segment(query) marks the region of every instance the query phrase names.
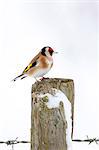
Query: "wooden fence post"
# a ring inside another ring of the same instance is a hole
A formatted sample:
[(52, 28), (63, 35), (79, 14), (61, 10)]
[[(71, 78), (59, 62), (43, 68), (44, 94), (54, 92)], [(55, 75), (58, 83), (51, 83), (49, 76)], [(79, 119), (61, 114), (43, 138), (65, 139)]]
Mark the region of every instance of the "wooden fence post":
[(51, 95), (55, 95), (55, 89), (62, 91), (68, 99), (71, 104), (72, 124), (71, 138), (73, 135), (73, 122), (74, 104), (74, 84), (73, 80), (69, 79), (51, 78), (49, 79), (45, 79), (39, 82), (39, 81), (34, 83), (32, 86), (32, 93), (31, 110), (31, 150), (68, 150), (67, 146), (66, 137), (66, 132), (67, 126), (66, 117), (64, 111), (64, 106), (62, 102), (59, 103), (59, 107), (54, 108), (50, 108), (46, 105), (48, 102), (48, 97), (44, 96), (44, 97), (41, 96), (47, 93), (50, 93)]

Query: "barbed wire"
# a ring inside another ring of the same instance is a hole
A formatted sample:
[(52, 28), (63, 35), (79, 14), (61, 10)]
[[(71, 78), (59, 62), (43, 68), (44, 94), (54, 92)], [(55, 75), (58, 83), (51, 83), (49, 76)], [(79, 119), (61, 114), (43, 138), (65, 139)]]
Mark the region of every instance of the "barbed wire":
[(94, 142), (97, 144), (99, 144), (98, 141), (99, 143), (99, 139), (97, 138), (89, 138), (87, 135), (87, 139), (82, 139), (84, 140), (78, 139), (74, 139), (71, 141), (76, 142), (88, 142), (90, 144)]
[[(14, 145), (17, 144), (24, 143), (22, 144), (29, 143), (30, 144), (32, 142), (28, 141), (18, 141), (18, 136), (15, 140), (1, 141), (0, 140), (0, 144), (6, 144), (8, 147), (9, 145), (12, 146), (12, 150), (14, 150)], [(82, 139), (84, 140), (78, 139), (72, 139), (73, 142), (88, 142), (90, 144), (94, 142), (97, 144), (99, 144), (98, 141), (99, 143), (99, 139), (97, 138), (89, 138), (87, 135), (87, 139)]]
[(15, 144), (24, 143), (22, 144), (28, 143), (32, 143), (29, 141), (20, 141), (16, 140), (18, 139), (18, 137), (14, 140), (2, 141), (0, 141), (0, 144), (6, 144), (8, 147), (9, 145), (12, 146), (12, 150), (14, 150), (14, 146)]

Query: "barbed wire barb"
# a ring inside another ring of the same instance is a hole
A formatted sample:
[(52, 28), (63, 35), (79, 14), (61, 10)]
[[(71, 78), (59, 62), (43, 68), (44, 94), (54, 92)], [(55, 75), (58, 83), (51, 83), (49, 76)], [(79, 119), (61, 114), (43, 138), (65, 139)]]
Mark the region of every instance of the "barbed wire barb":
[[(14, 150), (14, 145), (17, 144), (21, 143), (25, 144), (25, 143), (29, 144), (32, 142), (28, 141), (18, 141), (18, 136), (15, 140), (1, 141), (0, 140), (0, 144), (6, 144), (7, 146), (11, 145), (12, 146), (12, 150)], [(99, 143), (99, 138), (89, 138), (87, 134), (86, 138), (87, 137), (86, 139), (72, 139), (73, 142), (88, 142), (89, 144), (89, 145), (94, 142), (97, 144), (99, 144), (98, 141)]]
[(99, 139), (97, 138), (89, 138), (87, 135), (87, 139), (82, 140), (80, 139), (74, 139), (71, 141), (76, 142), (88, 142), (89, 144), (89, 145), (94, 142), (97, 144), (99, 144), (98, 141), (99, 143)]
[(11, 145), (12, 146), (12, 150), (14, 150), (14, 145), (17, 144), (21, 143), (25, 144), (26, 143), (30, 143), (30, 141), (20, 141), (16, 140), (18, 139), (18, 137), (14, 140), (2, 141), (0, 141), (0, 144), (6, 144), (7, 146)]

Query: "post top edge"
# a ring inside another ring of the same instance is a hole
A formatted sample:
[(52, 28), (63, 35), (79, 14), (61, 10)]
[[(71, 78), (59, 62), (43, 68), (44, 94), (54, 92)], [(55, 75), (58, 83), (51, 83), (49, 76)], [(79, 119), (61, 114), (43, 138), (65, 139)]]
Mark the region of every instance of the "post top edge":
[(48, 83), (53, 82), (57, 82), (59, 79), (59, 82), (73, 82), (74, 84), (74, 80), (72, 79), (59, 78), (45, 78), (44, 80), (40, 81), (38, 81), (32, 84), (32, 86), (37, 85), (41, 83), (41, 84), (46, 82), (50, 82)]

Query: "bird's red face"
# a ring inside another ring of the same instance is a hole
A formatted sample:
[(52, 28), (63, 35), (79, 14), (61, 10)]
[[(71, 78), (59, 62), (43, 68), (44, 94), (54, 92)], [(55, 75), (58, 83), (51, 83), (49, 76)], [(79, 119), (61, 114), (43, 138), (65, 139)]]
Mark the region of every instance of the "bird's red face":
[(52, 57), (52, 54), (53, 56), (54, 51), (51, 47), (48, 47), (48, 51)]
[(50, 46), (48, 50), (50, 53), (53, 53), (54, 51)]
[(47, 47), (48, 51), (52, 57), (53, 53), (57, 53), (56, 54), (59, 52), (55, 52), (51, 47)]
[(55, 53), (58, 53), (54, 51), (51, 47), (47, 46), (48, 47), (43, 47), (41, 50), (41, 54), (45, 56), (48, 55), (52, 56), (54, 52)]

